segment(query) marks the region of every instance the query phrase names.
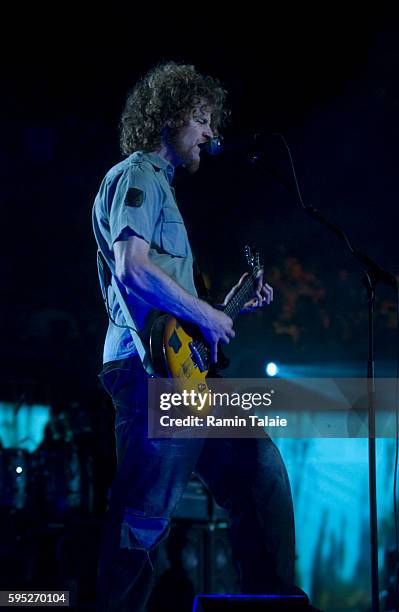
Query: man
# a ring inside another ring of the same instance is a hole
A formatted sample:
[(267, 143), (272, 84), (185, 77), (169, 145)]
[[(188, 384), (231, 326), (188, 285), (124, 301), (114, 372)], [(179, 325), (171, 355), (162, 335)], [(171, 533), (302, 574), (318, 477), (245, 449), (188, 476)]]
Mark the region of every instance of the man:
[[(193, 471), (200, 477), (220, 505), (230, 512), (233, 551), (239, 570), (243, 593), (288, 592), (293, 585), (294, 565), (294, 527), (291, 495), (287, 473), (277, 448), (267, 436), (257, 439), (147, 439), (147, 377), (115, 292), (108, 287), (110, 321), (104, 347), (104, 367), (101, 378), (114, 403), (118, 468), (112, 491), (99, 568), (99, 605), (101, 610), (143, 610), (150, 593), (154, 554), (159, 543), (167, 534), (170, 519)], [(119, 286), (145, 345), (148, 338), (148, 328), (154, 312), (166, 311), (183, 320), (197, 325), (210, 348), (212, 361), (216, 361), (218, 343), (228, 343), (234, 336), (232, 320), (222, 311), (198, 297), (193, 274), (193, 257), (182, 217), (176, 202), (171, 184), (175, 168), (183, 165), (190, 174), (199, 169), (201, 146), (211, 139), (226, 117), (225, 92), (218, 81), (198, 73), (193, 66), (170, 62), (153, 68), (133, 89), (128, 97), (121, 121), (121, 143), (126, 159), (111, 169), (104, 179), (94, 204), (93, 225), (98, 246)], [(272, 301), (272, 289), (260, 277), (252, 299), (244, 307), (244, 311), (262, 307)], [(239, 287), (242, 278), (229, 295)]]

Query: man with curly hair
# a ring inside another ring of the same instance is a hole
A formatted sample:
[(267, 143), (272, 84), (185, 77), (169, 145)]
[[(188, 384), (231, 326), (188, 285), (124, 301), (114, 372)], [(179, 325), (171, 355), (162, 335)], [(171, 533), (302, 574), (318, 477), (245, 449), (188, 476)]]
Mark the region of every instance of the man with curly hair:
[[(287, 473), (277, 448), (268, 437), (253, 439), (147, 439), (147, 375), (114, 290), (110, 285), (107, 290), (110, 320), (104, 347), (102, 381), (114, 402), (118, 470), (112, 489), (99, 568), (98, 598), (100, 610), (143, 610), (150, 594), (154, 557), (158, 545), (167, 534), (171, 517), (193, 472), (202, 480), (219, 504), (229, 512), (233, 552), (239, 570), (242, 592), (249, 593), (288, 592), (294, 588), (294, 526), (291, 494)], [(93, 227), (98, 246), (132, 313), (143, 339), (153, 312), (165, 311), (187, 322), (196, 324), (210, 348), (212, 361), (216, 362), (218, 343), (227, 343), (234, 337), (233, 322), (224, 312), (198, 297), (193, 270), (193, 257), (183, 219), (176, 202), (172, 181), (175, 168), (183, 165), (191, 174), (199, 168), (201, 147), (211, 139), (226, 120), (225, 91), (217, 80), (200, 74), (190, 65), (169, 62), (153, 68), (130, 92), (121, 119), (121, 149), (127, 157), (108, 172), (102, 183), (93, 207)], [(244, 311), (262, 307), (272, 301), (272, 288), (260, 278), (252, 299), (244, 307)]]

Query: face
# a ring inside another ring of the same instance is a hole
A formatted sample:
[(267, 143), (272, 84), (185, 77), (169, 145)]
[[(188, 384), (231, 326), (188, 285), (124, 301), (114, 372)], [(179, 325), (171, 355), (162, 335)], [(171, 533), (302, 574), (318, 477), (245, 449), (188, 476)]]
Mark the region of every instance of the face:
[(170, 143), (175, 157), (175, 165), (183, 165), (191, 174), (198, 170), (200, 162), (200, 149), (199, 145), (205, 143), (214, 136), (211, 127), (211, 113), (203, 100), (192, 109), (187, 122), (184, 126), (178, 129)]

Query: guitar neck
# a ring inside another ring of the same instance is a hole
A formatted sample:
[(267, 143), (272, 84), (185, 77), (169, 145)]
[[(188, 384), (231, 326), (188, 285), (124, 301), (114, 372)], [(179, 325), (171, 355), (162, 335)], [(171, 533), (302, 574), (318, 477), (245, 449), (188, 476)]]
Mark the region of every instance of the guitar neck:
[(245, 280), (243, 284), (234, 296), (232, 297), (223, 310), (234, 322), (244, 304), (252, 297), (256, 278), (260, 268), (254, 268)]
[[(257, 275), (261, 267), (258, 266), (253, 268), (250, 274), (246, 278), (243, 284), (234, 296), (229, 301), (223, 310), (234, 321), (240, 312), (243, 305), (252, 297)], [(209, 356), (209, 347), (204, 341), (196, 341), (195, 344), (199, 354), (203, 361), (205, 363), (209, 366), (210, 361)]]

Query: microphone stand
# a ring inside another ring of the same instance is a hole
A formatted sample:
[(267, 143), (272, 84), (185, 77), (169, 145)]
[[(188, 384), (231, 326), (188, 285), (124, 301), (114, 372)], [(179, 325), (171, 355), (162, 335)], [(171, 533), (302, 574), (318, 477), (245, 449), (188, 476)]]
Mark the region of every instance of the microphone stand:
[[(331, 231), (346, 244), (352, 254), (361, 264), (363, 268), (363, 281), (367, 292), (368, 314), (368, 349), (367, 372), (368, 422), (369, 489), (370, 511), (370, 544), (372, 612), (379, 612), (380, 608), (379, 601), (378, 543), (377, 507), (376, 492), (376, 444), (375, 421), (375, 401), (374, 334), (374, 303), (376, 286), (380, 282), (398, 289), (398, 282), (395, 276), (384, 269), (375, 261), (352, 244), (345, 232), (322, 215), (318, 210), (311, 206), (305, 205), (300, 197), (301, 205), (307, 214)], [(268, 173), (275, 179), (292, 195), (296, 195), (292, 188), (279, 176), (260, 163), (260, 154), (252, 152), (248, 160), (253, 164), (258, 164), (262, 170)]]

